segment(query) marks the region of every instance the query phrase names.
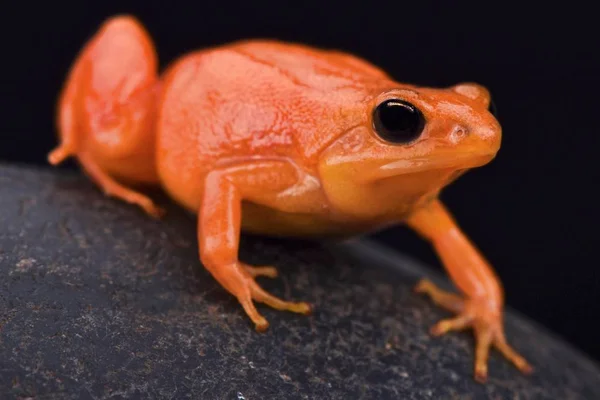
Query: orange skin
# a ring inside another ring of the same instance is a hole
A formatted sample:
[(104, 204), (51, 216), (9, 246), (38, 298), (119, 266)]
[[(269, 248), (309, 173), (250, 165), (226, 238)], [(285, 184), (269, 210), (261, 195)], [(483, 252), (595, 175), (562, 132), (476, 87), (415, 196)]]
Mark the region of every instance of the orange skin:
[[(396, 82), (383, 71), (365, 61), (345, 53), (273, 41), (244, 41), (191, 53), (177, 60), (159, 77), (157, 58), (151, 39), (139, 22), (128, 15), (110, 18), (84, 48), (72, 68), (59, 101), (58, 122), (61, 144), (48, 155), (53, 166), (73, 155), (93, 181), (109, 195), (139, 206), (152, 216), (161, 216), (162, 210), (133, 187), (141, 185), (160, 185), (177, 203), (198, 214), (198, 236), (201, 261), (214, 278), (239, 301), (259, 332), (266, 330), (268, 323), (255, 307), (254, 300), (278, 309), (307, 314), (312, 310), (307, 303), (285, 301), (268, 294), (254, 281), (257, 276), (275, 277), (278, 273), (272, 266), (252, 267), (237, 260), (240, 231), (289, 236), (347, 235), (375, 230), (393, 224), (404, 224), (431, 242), (461, 295), (444, 292), (425, 279), (415, 288), (458, 316), (438, 322), (431, 330), (434, 335), (471, 327), (477, 339), (474, 374), (477, 380), (486, 381), (489, 348), (495, 347), (521, 371), (530, 372), (532, 367), (508, 345), (503, 332), (503, 289), (491, 267), (457, 225), (438, 197), (440, 190), (467, 170), (486, 164), (496, 156), (501, 140), (501, 127), (488, 109), (491, 97), (485, 88), (469, 82), (446, 88), (425, 88)], [(384, 99), (406, 99), (420, 109), (426, 121), (421, 137), (408, 144), (389, 144), (374, 132), (373, 108)]]

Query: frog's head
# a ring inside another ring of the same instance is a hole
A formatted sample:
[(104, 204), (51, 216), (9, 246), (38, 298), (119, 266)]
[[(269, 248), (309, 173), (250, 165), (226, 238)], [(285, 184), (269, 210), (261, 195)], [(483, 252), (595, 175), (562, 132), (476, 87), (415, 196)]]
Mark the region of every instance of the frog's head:
[(491, 98), (487, 89), (475, 83), (463, 83), (452, 87), (439, 89), (400, 85), (390, 89), (379, 90), (360, 106), (360, 117), (354, 127), (343, 133), (321, 154), (319, 171), (323, 187), (333, 206), (343, 211), (362, 214), (366, 217), (392, 213), (401, 214), (422, 199), (437, 194), (441, 188), (468, 169), (484, 165), (491, 161), (499, 150), (501, 139), (501, 127), (490, 110)]

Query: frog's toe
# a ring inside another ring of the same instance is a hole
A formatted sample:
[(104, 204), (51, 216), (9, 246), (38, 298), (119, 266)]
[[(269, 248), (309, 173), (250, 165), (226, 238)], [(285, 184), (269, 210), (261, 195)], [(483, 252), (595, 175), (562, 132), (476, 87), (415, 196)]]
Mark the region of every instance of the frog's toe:
[(256, 267), (245, 264), (242, 264), (246, 271), (254, 278), (261, 276), (265, 277), (274, 278), (278, 277), (278, 272), (276, 268), (271, 266), (260, 266)]
[(464, 305), (464, 299), (459, 296), (459, 295), (445, 291), (439, 288), (429, 280), (423, 278), (415, 287), (415, 292), (425, 294), (429, 296), (435, 304), (455, 313), (459, 313), (463, 311)]
[(308, 315), (312, 313), (312, 307), (307, 302), (296, 302), (286, 301), (270, 294), (263, 289), (257, 284), (254, 282), (250, 286), (251, 293), (254, 300), (258, 301), (278, 310), (287, 311)]
[(529, 374), (533, 372), (531, 365), (507, 343), (503, 331), (501, 321), (497, 318), (489, 319), (484, 317), (482, 318), (474, 318), (472, 324), (474, 330), (476, 341), (475, 368), (474, 373), (475, 379), (479, 382), (483, 383), (487, 380), (488, 372), (488, 361), (490, 348), (494, 347), (519, 370), (525, 374)]
[(56, 147), (49, 153), (47, 157), (50, 164), (54, 166), (57, 166), (73, 154), (72, 149), (66, 143), (62, 143)]
[(248, 292), (246, 292), (242, 295), (238, 296), (238, 300), (242, 306), (247, 315), (255, 325), (255, 329), (259, 332), (263, 332), (267, 330), (269, 326), (268, 322), (257, 310), (253, 303), (252, 298)]

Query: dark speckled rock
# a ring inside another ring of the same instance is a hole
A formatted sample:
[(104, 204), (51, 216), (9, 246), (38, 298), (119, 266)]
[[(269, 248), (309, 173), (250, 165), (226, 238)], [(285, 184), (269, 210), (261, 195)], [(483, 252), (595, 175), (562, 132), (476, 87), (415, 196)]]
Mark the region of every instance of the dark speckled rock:
[(490, 382), (483, 386), (472, 381), (472, 335), (464, 333), (432, 339), (427, 328), (446, 315), (410, 290), (416, 278), (432, 272), (399, 255), (387, 254), (360, 241), (339, 247), (244, 236), (240, 258), (250, 263), (280, 265), (281, 279), (261, 279), (265, 287), (277, 295), (310, 301), (316, 306), (314, 316), (306, 317), (260, 307), (272, 325), (266, 334), (257, 334), (235, 300), (221, 289), (198, 263), (194, 219), (173, 206), (164, 221), (152, 221), (134, 207), (103, 197), (89, 181), (75, 174), (0, 166), (0, 398), (71, 399), (482, 399), (597, 399), (600, 392), (600, 369), (585, 357), (533, 324), (509, 312), (506, 331), (513, 343), (538, 368), (532, 377), (522, 376), (494, 352), (490, 361)]

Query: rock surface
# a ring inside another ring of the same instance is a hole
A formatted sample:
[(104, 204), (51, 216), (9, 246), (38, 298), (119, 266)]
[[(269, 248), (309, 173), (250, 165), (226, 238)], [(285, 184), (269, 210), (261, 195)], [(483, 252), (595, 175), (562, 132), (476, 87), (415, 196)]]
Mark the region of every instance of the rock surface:
[(319, 244), (243, 236), (240, 259), (253, 264), (271, 264), (280, 267), (280, 279), (259, 279), (264, 288), (282, 297), (307, 300), (315, 305), (314, 315), (307, 317), (260, 307), (272, 327), (264, 334), (256, 333), (237, 302), (214, 282), (198, 261), (194, 219), (172, 205), (163, 221), (152, 220), (134, 207), (104, 197), (87, 179), (77, 174), (0, 165), (0, 399), (235, 399), (600, 399), (600, 370), (593, 362), (536, 325), (508, 310), (507, 337), (537, 368), (533, 376), (523, 377), (494, 351), (490, 361), (490, 381), (484, 386), (472, 380), (473, 339), (470, 333), (453, 333), (437, 339), (428, 334), (429, 326), (448, 315), (410, 290), (420, 276), (440, 277), (403, 256), (384, 252), (361, 240), (342, 245)]

